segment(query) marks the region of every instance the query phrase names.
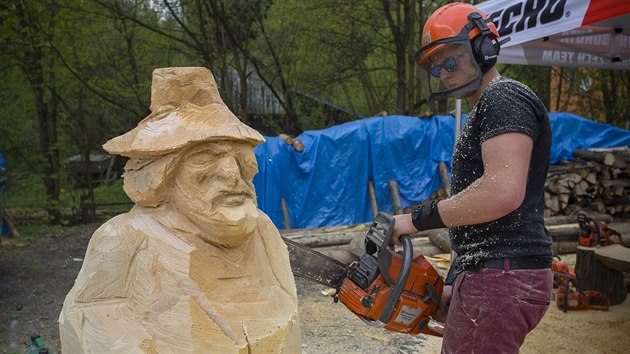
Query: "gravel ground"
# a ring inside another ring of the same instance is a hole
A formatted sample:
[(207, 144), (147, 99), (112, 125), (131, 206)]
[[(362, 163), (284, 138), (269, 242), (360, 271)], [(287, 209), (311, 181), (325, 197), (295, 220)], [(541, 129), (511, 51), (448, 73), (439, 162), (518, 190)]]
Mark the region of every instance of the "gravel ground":
[[(0, 249), (0, 353), (5, 353), (9, 340), (7, 336), (8, 321), (12, 313), (19, 315), (21, 339), (25, 350), (31, 334), (38, 333), (54, 353), (61, 353), (57, 320), (67, 293), (71, 288), (80, 268), (90, 236), (98, 225), (74, 229), (57, 235), (41, 235), (37, 241), (9, 240), (3, 238)], [(331, 298), (322, 294), (326, 287), (296, 277), (302, 338), (302, 354), (407, 353), (439, 353), (442, 339), (430, 336), (407, 336), (367, 326), (342, 305), (333, 303)], [(553, 303), (542, 322), (527, 338), (520, 353), (627, 353), (630, 346), (630, 299), (623, 303), (612, 307), (607, 311), (579, 311), (563, 313)], [(564, 259), (573, 267), (575, 256), (566, 255)]]

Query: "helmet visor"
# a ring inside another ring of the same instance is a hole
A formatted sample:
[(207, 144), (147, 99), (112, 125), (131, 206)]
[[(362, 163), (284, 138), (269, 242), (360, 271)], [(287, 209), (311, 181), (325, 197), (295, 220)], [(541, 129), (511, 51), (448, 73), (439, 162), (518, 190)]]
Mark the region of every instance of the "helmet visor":
[(468, 38), (460, 38), (455, 37), (444, 40), (438, 40), (420, 49), (416, 57), (417, 62), (427, 73), (427, 81), (430, 94), (429, 100), (440, 98), (452, 97), (461, 98), (465, 97), (476, 90), (481, 86), (482, 78), (482, 73), (473, 55)]

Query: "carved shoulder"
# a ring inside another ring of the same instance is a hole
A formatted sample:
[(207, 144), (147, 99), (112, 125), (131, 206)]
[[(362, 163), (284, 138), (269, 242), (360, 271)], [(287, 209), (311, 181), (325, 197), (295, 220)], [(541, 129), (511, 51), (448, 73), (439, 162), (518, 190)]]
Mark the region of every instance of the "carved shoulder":
[(129, 277), (133, 261), (139, 252), (146, 247), (146, 236), (138, 228), (134, 227), (136, 216), (129, 214), (124, 214), (111, 219), (95, 231), (89, 243), (83, 265), (75, 284), (77, 291), (77, 301), (82, 302), (126, 298), (130, 297)]

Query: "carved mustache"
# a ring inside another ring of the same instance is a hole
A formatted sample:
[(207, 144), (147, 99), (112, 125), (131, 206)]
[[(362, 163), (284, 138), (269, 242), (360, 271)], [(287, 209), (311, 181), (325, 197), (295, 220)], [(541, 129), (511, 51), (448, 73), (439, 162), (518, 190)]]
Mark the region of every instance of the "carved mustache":
[(240, 197), (254, 199), (254, 195), (252, 191), (247, 190), (243, 189), (240, 189), (236, 190), (223, 190), (218, 192), (210, 201), (214, 204), (228, 198), (235, 197)]

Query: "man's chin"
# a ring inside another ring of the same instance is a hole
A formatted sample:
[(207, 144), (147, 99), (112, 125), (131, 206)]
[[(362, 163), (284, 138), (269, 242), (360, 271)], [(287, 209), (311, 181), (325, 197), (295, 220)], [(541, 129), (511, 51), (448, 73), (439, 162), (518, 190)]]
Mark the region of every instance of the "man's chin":
[(210, 221), (208, 227), (203, 230), (209, 242), (220, 244), (227, 247), (233, 247), (246, 241), (256, 228), (259, 215), (259, 212), (255, 204), (251, 201), (247, 201), (241, 205), (231, 206), (218, 205), (214, 208), (213, 212), (208, 221)]

